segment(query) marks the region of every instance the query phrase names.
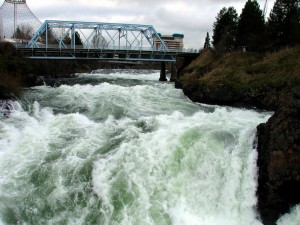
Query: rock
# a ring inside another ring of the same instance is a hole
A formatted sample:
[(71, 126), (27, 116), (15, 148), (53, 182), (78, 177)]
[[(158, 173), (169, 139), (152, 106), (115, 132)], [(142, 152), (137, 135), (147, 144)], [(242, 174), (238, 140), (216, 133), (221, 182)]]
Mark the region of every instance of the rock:
[(8, 88), (0, 84), (0, 100), (15, 99), (16, 99), (16, 97), (14, 93)]
[(31, 74), (26, 76), (22, 79), (22, 82), (26, 88), (27, 87), (40, 86), (44, 84), (44, 83), (41, 77), (40, 77), (36, 75)]
[(258, 143), (258, 163), (259, 171), (257, 196), (258, 194), (258, 208), (264, 225), (275, 225), (276, 220), (283, 214), (288, 212), (293, 205), (300, 203), (300, 132), (299, 109), (294, 106), (298, 104), (298, 100), (296, 99), (287, 92), (282, 98), (278, 109), (274, 115), (269, 120), (266, 124), (259, 125), (257, 129)]
[(177, 88), (182, 88), (185, 95), (189, 97), (192, 101), (204, 103), (208, 104), (221, 105), (227, 105), (237, 107), (255, 108), (259, 109), (268, 110), (276, 110), (278, 103), (278, 97), (280, 92), (281, 94), (281, 89), (271, 88), (270, 87), (255, 89), (254, 88), (234, 87), (230, 85), (225, 83), (211, 86), (207, 84), (200, 84), (192, 80), (190, 81), (187, 80), (183, 83), (177, 82), (176, 85)]

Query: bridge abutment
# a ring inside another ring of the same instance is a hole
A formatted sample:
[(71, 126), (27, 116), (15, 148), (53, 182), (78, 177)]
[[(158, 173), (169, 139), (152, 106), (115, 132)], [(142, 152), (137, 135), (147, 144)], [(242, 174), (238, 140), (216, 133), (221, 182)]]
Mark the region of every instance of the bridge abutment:
[(177, 81), (177, 62), (173, 62), (172, 64), (171, 62), (171, 76), (170, 81), (173, 82)]

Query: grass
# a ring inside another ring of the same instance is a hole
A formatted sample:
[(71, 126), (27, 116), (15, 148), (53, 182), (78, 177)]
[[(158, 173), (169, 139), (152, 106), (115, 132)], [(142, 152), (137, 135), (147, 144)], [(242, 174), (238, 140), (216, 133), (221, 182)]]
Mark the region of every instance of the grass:
[[(205, 51), (186, 68), (184, 75), (181, 79), (181, 83), (188, 85), (195, 83), (194, 86), (198, 84), (219, 85), (225, 83), (237, 88), (243, 88), (248, 87), (259, 88), (269, 86), (277, 88), (282, 85), (287, 85), (291, 87), (298, 86), (300, 85), (300, 46), (295, 47), (272, 53), (258, 53), (238, 52), (228, 53), (222, 56), (216, 56), (210, 51)], [(210, 66), (210, 70), (204, 73), (200, 69)]]

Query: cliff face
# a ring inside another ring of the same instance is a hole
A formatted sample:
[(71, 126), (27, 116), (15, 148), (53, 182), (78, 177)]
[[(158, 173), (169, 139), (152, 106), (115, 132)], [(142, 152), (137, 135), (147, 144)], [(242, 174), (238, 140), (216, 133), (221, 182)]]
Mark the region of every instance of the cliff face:
[(274, 224), (280, 215), (285, 213), (296, 204), (300, 203), (300, 119), (300, 91), (295, 89), (291, 91), (285, 91), (281, 99), (279, 99), (279, 106), (274, 115), (267, 123), (258, 125), (258, 151), (259, 155), (258, 162), (259, 171), (258, 184), (258, 208), (266, 225)]
[(193, 101), (210, 104), (227, 105), (239, 107), (256, 108), (276, 111), (266, 124), (260, 124), (257, 129), (257, 133), (258, 141), (257, 146), (259, 155), (257, 164), (259, 169), (257, 197), (258, 195), (258, 210), (265, 225), (275, 225), (276, 220), (283, 214), (289, 211), (292, 206), (300, 203), (300, 98), (300, 47), (295, 48), (271, 54), (232, 53), (221, 57), (215, 57), (211, 51), (203, 52), (202, 55), (187, 67), (176, 85), (183, 89), (184, 93)]

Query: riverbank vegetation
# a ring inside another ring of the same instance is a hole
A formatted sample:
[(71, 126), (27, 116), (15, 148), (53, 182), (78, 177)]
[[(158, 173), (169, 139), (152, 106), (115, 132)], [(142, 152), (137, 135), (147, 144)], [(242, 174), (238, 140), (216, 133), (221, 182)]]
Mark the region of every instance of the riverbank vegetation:
[[(268, 109), (275, 110), (278, 102), (263, 102), (267, 100), (262, 97), (261, 99), (255, 99), (254, 97), (262, 92), (267, 96), (267, 90), (279, 90), (284, 87), (291, 88), (300, 87), (300, 45), (282, 50), (271, 53), (241, 52), (232, 52), (220, 56), (211, 50), (203, 50), (200, 57), (193, 61), (183, 72), (184, 76), (181, 77), (179, 83), (184, 90), (193, 100), (216, 104), (234, 104), (233, 100), (238, 104), (243, 104), (247, 106), (253, 105), (252, 99), (256, 101), (261, 100), (262, 102), (257, 102), (257, 107)], [(231, 92), (227, 91), (230, 86)]]
[(200, 56), (181, 72), (181, 77), (178, 83), (193, 100), (216, 104), (231, 104), (260, 107), (261, 108), (275, 110), (277, 106), (277, 101), (270, 101), (272, 95), (278, 92), (280, 88), (285, 87), (291, 88), (299, 86), (300, 67), (300, 9), (296, 0), (276, 0), (269, 17), (266, 22), (264, 13), (256, 0), (248, 0), (245, 5), (240, 15), (238, 15), (234, 7), (222, 8), (218, 14), (213, 25), (213, 30), (212, 43), (210, 43), (210, 38), (208, 32), (205, 40), (204, 49), (200, 51)]
[[(234, 7), (225, 8), (225, 7), (220, 10), (213, 25), (213, 38), (212, 43), (215, 51), (219, 53), (223, 53), (235, 51), (265, 51), (276, 50), (285, 46), (291, 46), (300, 42), (300, 26), (299, 22), (300, 18), (300, 14), (299, 1), (293, 0), (276, 0), (274, 5), (270, 13), (269, 17), (265, 22), (265, 11), (261, 10), (257, 0), (248, 0), (245, 5), (239, 17), (236, 10)], [(206, 42), (204, 46), (208, 46)]]

